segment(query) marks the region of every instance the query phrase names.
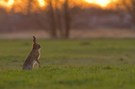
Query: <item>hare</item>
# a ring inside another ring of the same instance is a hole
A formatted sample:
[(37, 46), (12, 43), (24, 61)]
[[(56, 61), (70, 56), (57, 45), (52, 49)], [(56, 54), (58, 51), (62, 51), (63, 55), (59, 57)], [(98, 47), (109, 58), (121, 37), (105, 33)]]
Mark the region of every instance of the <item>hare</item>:
[(39, 44), (36, 43), (36, 38), (37, 37), (33, 36), (33, 47), (30, 53), (26, 59), (23, 65), (23, 70), (32, 70), (34, 68), (35, 64), (38, 64), (40, 68), (40, 64), (39, 60), (40, 56), (40, 48), (41, 48)]

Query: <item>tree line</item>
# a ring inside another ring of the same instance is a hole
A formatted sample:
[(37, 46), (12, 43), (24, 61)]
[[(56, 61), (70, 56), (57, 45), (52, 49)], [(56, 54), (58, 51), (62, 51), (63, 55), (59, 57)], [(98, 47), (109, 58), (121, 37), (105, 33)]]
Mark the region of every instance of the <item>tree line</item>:
[[(38, 12), (36, 13), (33, 12), (33, 7), (35, 7), (33, 3), (37, 0), (23, 0), (25, 6), (21, 6), (20, 4), (20, 6), (16, 4), (14, 4), (10, 11), (10, 13), (15, 13), (16, 7), (19, 7), (19, 9), (23, 9), (24, 13), (27, 17), (32, 17), (33, 15), (35, 19), (36, 18), (40, 17), (41, 18), (37, 21), (40, 23), (43, 25), (44, 25), (44, 22), (41, 20), (47, 20), (48, 22), (48, 30), (49, 28), (48, 32), (49, 32), (51, 37), (54, 38), (69, 38), (70, 36), (71, 27), (72, 21), (72, 17), (73, 8), (81, 8), (81, 6), (74, 5), (76, 6), (71, 5), (71, 1), (73, 0), (45, 0), (46, 2), (46, 9), (42, 9), (38, 7), (36, 7), (38, 10)], [(133, 24), (135, 24), (135, 0), (119, 0), (118, 3), (115, 4), (115, 8), (120, 9), (131, 15)], [(39, 11), (40, 13), (40, 14), (38, 13)], [(45, 17), (46, 16), (48, 17)]]
[[(46, 8), (45, 13), (47, 17), (47, 19), (46, 19), (48, 22), (49, 27), (48, 29), (50, 30), (48, 30), (50, 34), (51, 37), (54, 38), (69, 38), (70, 34), (71, 26), (71, 14), (69, 5), (69, 3), (70, 5), (69, 0), (46, 0), (46, 4), (47, 4)], [(31, 12), (32, 4), (35, 0), (28, 0), (27, 11), (27, 15), (30, 16), (31, 16), (32, 10)], [(42, 12), (44, 11), (42, 10), (41, 10)], [(44, 18), (43, 14), (42, 15)]]

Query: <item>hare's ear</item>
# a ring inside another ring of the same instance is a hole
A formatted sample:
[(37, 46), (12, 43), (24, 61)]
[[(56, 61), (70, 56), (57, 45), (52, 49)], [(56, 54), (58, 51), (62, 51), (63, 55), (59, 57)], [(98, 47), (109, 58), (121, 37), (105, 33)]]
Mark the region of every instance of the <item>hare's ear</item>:
[(33, 41), (35, 45), (36, 42), (36, 38), (37, 37), (33, 36)]

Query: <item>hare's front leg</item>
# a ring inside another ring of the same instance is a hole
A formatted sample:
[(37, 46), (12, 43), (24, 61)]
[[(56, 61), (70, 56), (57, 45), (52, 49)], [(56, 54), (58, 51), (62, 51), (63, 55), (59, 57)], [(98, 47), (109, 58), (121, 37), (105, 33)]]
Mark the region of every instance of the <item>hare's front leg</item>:
[(40, 66), (41, 68), (40, 63), (38, 59), (36, 60), (39, 66), (40, 69)]

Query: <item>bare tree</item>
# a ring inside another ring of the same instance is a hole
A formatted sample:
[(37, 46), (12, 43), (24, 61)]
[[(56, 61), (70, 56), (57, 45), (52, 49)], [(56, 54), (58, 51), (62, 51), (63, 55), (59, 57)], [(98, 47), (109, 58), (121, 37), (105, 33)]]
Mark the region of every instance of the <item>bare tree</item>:
[(56, 26), (55, 15), (55, 11), (53, 10), (55, 10), (53, 6), (53, 0), (48, 0), (48, 9), (47, 13), (48, 11), (48, 16), (49, 18), (48, 19), (49, 23), (50, 27), (49, 25), (50, 29), (49, 28), (51, 36), (51, 37), (56, 38), (57, 38), (57, 31)]
[(61, 0), (55, 0), (55, 7), (56, 21), (57, 29), (59, 33), (59, 37), (63, 38), (64, 36), (63, 28), (62, 17), (62, 7), (61, 9), (59, 5), (60, 1)]
[(28, 0), (27, 7), (27, 14), (30, 15), (32, 7), (33, 0)]
[(64, 7), (64, 14), (65, 28), (65, 35), (64, 33), (65, 38), (69, 38), (71, 26), (71, 20), (69, 8), (69, 0), (65, 0), (63, 7)]
[(48, 9), (47, 14), (48, 12), (48, 19), (49, 23), (50, 27), (49, 25), (50, 29), (49, 28), (51, 37), (56, 38), (58, 37), (63, 38), (69, 38), (71, 25), (71, 18), (70, 13), (69, 0), (62, 0), (65, 2), (61, 2), (61, 0), (48, 0)]
[(124, 5), (124, 7), (127, 11), (132, 17), (132, 21), (134, 25), (135, 23), (135, 0), (121, 0), (122, 5)]

